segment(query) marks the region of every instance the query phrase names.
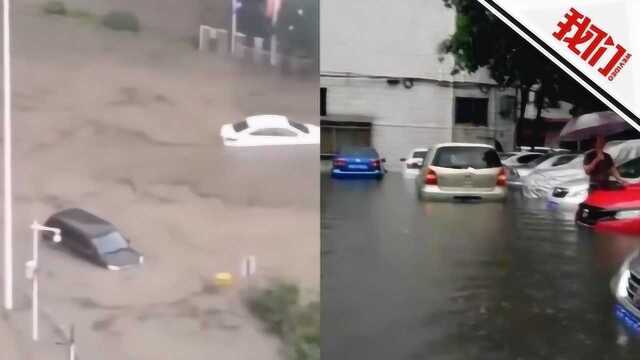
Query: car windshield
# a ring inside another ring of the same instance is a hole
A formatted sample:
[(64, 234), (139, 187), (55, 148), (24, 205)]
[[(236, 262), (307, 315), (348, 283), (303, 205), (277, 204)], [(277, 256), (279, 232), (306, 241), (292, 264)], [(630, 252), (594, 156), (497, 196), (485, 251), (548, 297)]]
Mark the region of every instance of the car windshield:
[(533, 161), (543, 156), (543, 154), (535, 153), (533, 154), (528, 154), (520, 156), (516, 159), (516, 162), (520, 164), (528, 164)]
[(423, 159), (426, 157), (427, 153), (427, 151), (417, 151), (412, 153), (412, 158)]
[(577, 158), (577, 155), (566, 155), (558, 157), (558, 159), (553, 162), (552, 165), (554, 167), (563, 165), (567, 164)]
[(640, 177), (640, 158), (637, 158), (626, 162), (618, 167), (618, 170), (621, 177), (629, 179), (635, 179)]
[(500, 153), (499, 156), (501, 160), (505, 160), (514, 156), (515, 156), (515, 153)]
[(256, 136), (268, 136), (289, 137), (296, 137), (297, 135), (296, 133), (288, 129), (278, 128), (267, 128), (263, 129), (257, 130), (251, 133), (251, 135)]
[(289, 120), (289, 124), (293, 127), (304, 133), (308, 134), (309, 132), (309, 131), (308, 127), (300, 123), (299, 123)]
[(105, 235), (98, 237), (94, 238), (93, 241), (99, 253), (102, 254), (112, 253), (121, 249), (128, 248), (129, 246), (127, 242), (121, 234), (117, 232), (112, 232)]
[(527, 163), (527, 166), (533, 168), (539, 165), (545, 161), (553, 157), (557, 156), (557, 154), (549, 153), (542, 156), (540, 156), (531, 161)]
[(463, 146), (457, 147), (443, 147), (438, 150), (433, 161), (433, 165), (439, 167), (458, 169), (465, 169), (470, 167), (476, 169), (496, 168), (502, 166), (500, 159), (496, 151), (490, 148), (484, 147), (479, 147)]
[(370, 158), (378, 158), (378, 154), (373, 148), (363, 147), (351, 147), (342, 149), (339, 153), (339, 156), (344, 157), (349, 157)]
[(234, 124), (233, 127), (236, 132), (240, 132), (245, 130), (249, 127), (247, 122), (246, 121), (242, 121)]

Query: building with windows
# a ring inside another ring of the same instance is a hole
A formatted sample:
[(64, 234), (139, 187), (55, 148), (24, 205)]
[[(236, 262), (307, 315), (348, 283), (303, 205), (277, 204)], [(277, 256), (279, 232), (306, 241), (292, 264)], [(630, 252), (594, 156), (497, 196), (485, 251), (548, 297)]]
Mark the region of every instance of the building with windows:
[(445, 7), (442, 1), (406, 0), (399, 2), (390, 2), (382, 0), (321, 0), (320, 44), (322, 153), (326, 155), (333, 154), (341, 146), (349, 144), (373, 145), (386, 159), (389, 169), (399, 169), (399, 159), (406, 156), (411, 148), (451, 141), (488, 143), (494, 146), (496, 139), (506, 151), (513, 146), (517, 102), (515, 90), (498, 88), (485, 71), (469, 74), (450, 75), (454, 60), (437, 52), (440, 43), (455, 31), (455, 11)]

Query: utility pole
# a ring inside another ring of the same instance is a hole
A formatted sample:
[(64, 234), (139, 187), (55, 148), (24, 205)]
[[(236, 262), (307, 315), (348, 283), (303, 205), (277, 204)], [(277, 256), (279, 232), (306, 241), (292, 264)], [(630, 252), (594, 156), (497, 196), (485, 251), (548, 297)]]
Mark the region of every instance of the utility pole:
[(9, 21), (10, 15), (9, 0), (3, 0), (3, 89), (4, 111), (3, 127), (4, 159), (4, 269), (4, 306), (6, 310), (11, 310), (13, 307), (13, 225), (12, 190), (12, 153), (11, 134), (12, 130), (11, 111), (11, 88), (10, 25)]

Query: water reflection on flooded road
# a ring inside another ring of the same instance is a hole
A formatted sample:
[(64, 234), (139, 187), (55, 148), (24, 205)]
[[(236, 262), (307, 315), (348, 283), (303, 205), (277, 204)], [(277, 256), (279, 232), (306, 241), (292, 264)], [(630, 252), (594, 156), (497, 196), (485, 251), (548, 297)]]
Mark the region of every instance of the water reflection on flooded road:
[(614, 302), (609, 290), (609, 281), (618, 266), (639, 241), (634, 238), (599, 235), (575, 227), (571, 214), (553, 214), (544, 209), (544, 204), (511, 196), (506, 203), (429, 203), (417, 201), (412, 181), (391, 173), (382, 181), (337, 181), (322, 175), (322, 232), (323, 356), (333, 360), (356, 359), (635, 359), (640, 348), (640, 338), (614, 318)]

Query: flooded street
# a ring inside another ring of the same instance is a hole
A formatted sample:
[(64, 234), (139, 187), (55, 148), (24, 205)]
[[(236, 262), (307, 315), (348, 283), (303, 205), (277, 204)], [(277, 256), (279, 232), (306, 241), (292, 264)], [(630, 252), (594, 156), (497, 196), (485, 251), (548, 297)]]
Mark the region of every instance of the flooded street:
[[(253, 359), (258, 352), (264, 360), (280, 359), (281, 343), (247, 310), (241, 293), (246, 287), (239, 272), (243, 258), (254, 256), (257, 264), (252, 286), (267, 286), (276, 279), (297, 285), (305, 299), (319, 298), (319, 205), (318, 147), (226, 148), (219, 133), (223, 124), (239, 121), (250, 115), (269, 113), (282, 114), (303, 123), (317, 123), (317, 78), (294, 75), (284, 77), (277, 69), (235, 60), (215, 53), (197, 52), (191, 43), (145, 27), (140, 33), (117, 32), (73, 18), (43, 15), (38, 1), (31, 1), (15, 5), (13, 71), (14, 245), (13, 260), (15, 307), (8, 320), (0, 319), (0, 336), (11, 335), (20, 354), (14, 359), (66, 359), (66, 349), (58, 344), (64, 341), (69, 323), (75, 326), (81, 358), (102, 359), (126, 358), (145, 359)], [(131, 246), (144, 255), (144, 265), (130, 271), (110, 272), (55, 246), (41, 246), (43, 266), (39, 296), (41, 316), (40, 342), (35, 347), (31, 341), (31, 283), (24, 279), (24, 263), (32, 257), (31, 222), (44, 222), (53, 212), (74, 207), (85, 209), (113, 223), (131, 242)], [(219, 291), (213, 280), (218, 272), (230, 272), (237, 281), (226, 291)], [(144, 1), (152, 14), (154, 5)], [(310, 189), (303, 192), (291, 188)]]
[(383, 181), (338, 181), (322, 175), (322, 258), (323, 334), (323, 356), (332, 360), (357, 359), (635, 359), (640, 348), (640, 338), (614, 316), (614, 300), (609, 290), (609, 281), (618, 266), (635, 245), (634, 239), (600, 235), (575, 228), (571, 214), (551, 214), (539, 203), (525, 200), (514, 194), (504, 203), (428, 203), (418, 201), (412, 180), (404, 180), (400, 174), (389, 173)]

